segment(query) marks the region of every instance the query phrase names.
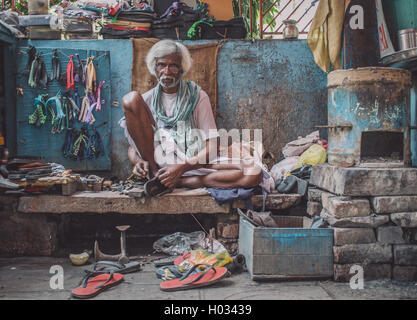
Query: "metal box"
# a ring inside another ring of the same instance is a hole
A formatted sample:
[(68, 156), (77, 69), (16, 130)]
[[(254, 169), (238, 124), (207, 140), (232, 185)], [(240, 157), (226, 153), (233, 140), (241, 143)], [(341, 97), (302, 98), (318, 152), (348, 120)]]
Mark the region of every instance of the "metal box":
[(239, 239), (239, 253), (244, 255), (246, 259), (246, 266), (253, 280), (274, 280), (325, 279), (333, 277), (333, 229), (311, 229), (303, 227), (304, 217), (273, 217), (281, 228), (270, 228), (256, 227), (244, 218), (240, 216)]

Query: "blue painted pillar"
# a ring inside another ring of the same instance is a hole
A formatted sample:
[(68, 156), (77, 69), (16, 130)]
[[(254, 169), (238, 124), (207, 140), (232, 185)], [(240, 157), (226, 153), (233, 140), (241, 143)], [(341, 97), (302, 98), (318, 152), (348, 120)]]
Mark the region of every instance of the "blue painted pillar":
[[(411, 97), (410, 95), (411, 103), (411, 108), (410, 112), (411, 116), (410, 126), (414, 127), (417, 126), (417, 76), (416, 72), (413, 76), (413, 86), (411, 90)], [(411, 145), (412, 161), (412, 165), (413, 167), (417, 167), (417, 130), (411, 130)]]

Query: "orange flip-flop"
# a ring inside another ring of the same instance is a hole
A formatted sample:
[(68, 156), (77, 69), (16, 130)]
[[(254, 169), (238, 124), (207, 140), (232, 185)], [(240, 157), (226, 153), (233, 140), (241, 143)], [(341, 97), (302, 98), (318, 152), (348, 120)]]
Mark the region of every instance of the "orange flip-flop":
[(72, 290), (72, 297), (80, 299), (86, 299), (91, 298), (96, 296), (102, 292), (120, 283), (123, 281), (123, 275), (118, 273), (108, 272), (91, 272), (86, 270), (87, 274), (83, 279), (78, 287)]
[[(185, 290), (208, 286), (214, 284), (218, 282), (229, 275), (228, 270), (224, 267), (215, 268), (208, 264), (197, 264), (192, 267), (184, 276), (179, 279), (175, 279), (163, 282), (160, 285), (160, 289), (167, 292)], [(192, 274), (196, 268), (201, 266), (205, 266), (207, 268), (203, 271), (198, 273)]]

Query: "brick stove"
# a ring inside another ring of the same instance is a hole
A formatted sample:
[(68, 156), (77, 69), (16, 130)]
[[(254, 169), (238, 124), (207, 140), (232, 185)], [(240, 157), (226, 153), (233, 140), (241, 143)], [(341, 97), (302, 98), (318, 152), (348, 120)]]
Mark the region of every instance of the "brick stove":
[(349, 272), (352, 265), (359, 265), (363, 267), (365, 280), (386, 279), (417, 281), (417, 169), (411, 167), (410, 136), (410, 101), (411, 73), (405, 70), (385, 68), (360, 68), (362, 69), (336, 71), (329, 74), (328, 79), (329, 98), (328, 119), (329, 145), (328, 164), (313, 167), (308, 198), (308, 213), (312, 216), (321, 216), (334, 230), (334, 280), (339, 281), (349, 281), (352, 276)]

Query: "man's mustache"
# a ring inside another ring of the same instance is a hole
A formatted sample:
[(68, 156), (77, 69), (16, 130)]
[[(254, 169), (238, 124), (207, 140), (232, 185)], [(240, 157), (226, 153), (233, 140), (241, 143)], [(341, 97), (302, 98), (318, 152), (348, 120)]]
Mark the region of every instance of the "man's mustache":
[(174, 82), (176, 81), (176, 78), (171, 76), (161, 76), (160, 79), (161, 81), (166, 80), (170, 80)]
[[(174, 87), (177, 85), (180, 80), (181, 79), (176, 79), (175, 77), (163, 75), (163, 76), (160, 77), (159, 81), (163, 87), (169, 88)], [(169, 80), (173, 83), (170, 85), (165, 85), (164, 82), (165, 80)]]

